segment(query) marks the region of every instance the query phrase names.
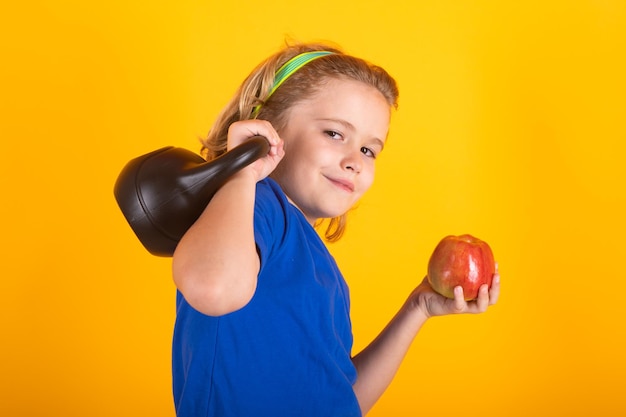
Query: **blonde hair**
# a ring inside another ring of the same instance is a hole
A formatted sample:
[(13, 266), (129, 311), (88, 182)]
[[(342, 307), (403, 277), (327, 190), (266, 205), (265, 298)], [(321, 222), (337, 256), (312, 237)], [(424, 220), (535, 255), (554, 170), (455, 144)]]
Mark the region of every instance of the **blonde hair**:
[[(397, 108), (398, 90), (396, 82), (385, 70), (362, 59), (345, 54), (337, 48), (319, 43), (289, 45), (259, 64), (244, 81), (233, 97), (218, 116), (207, 137), (202, 140), (202, 154), (208, 161), (218, 157), (227, 151), (227, 138), (229, 125), (237, 121), (252, 119), (255, 106), (261, 105), (257, 118), (270, 121), (279, 134), (287, 121), (287, 110), (295, 104), (312, 96), (331, 79), (347, 79), (359, 81), (376, 88), (385, 98), (391, 107)], [(270, 97), (266, 98), (273, 85), (276, 72), (283, 64), (299, 54), (312, 51), (328, 51), (334, 53), (313, 60), (292, 74)], [(338, 217), (330, 219), (325, 234), (326, 241), (335, 242), (343, 235), (346, 225), (346, 213)]]

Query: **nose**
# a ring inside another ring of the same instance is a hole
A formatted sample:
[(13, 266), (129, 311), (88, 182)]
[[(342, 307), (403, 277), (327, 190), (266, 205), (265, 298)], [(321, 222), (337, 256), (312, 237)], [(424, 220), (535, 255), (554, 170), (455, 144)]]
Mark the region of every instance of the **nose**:
[(351, 150), (345, 154), (342, 163), (343, 169), (351, 171), (355, 173), (360, 173), (362, 168), (362, 156), (361, 149), (359, 148), (355, 150)]

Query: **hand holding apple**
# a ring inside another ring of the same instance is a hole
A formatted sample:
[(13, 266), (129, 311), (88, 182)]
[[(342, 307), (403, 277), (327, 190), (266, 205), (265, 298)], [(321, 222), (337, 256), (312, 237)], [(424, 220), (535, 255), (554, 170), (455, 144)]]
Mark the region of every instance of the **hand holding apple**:
[(438, 293), (448, 298), (454, 299), (454, 287), (462, 286), (465, 300), (477, 299), (480, 286), (486, 284), (491, 287), (495, 269), (495, 263), (492, 251), (487, 243), (468, 234), (458, 236), (449, 235), (442, 239), (436, 247), (429, 261), (427, 279), (433, 289)]

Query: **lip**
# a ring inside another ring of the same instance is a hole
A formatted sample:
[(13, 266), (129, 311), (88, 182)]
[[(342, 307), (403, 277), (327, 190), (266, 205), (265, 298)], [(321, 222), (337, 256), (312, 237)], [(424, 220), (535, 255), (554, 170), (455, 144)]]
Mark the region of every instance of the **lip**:
[(351, 193), (354, 192), (355, 187), (353, 183), (351, 181), (343, 179), (326, 177), (329, 181), (339, 188)]

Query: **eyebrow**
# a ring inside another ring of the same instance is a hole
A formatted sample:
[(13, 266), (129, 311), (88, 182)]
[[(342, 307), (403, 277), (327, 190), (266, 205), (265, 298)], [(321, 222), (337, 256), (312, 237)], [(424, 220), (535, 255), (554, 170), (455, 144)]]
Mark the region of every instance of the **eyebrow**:
[[(342, 119), (328, 118), (321, 118), (317, 120), (335, 122), (340, 124), (344, 126), (346, 129), (354, 131), (356, 130), (353, 124), (347, 121)], [(381, 148), (381, 150), (384, 149), (384, 141), (379, 138), (375, 137), (370, 138), (379, 144)]]

